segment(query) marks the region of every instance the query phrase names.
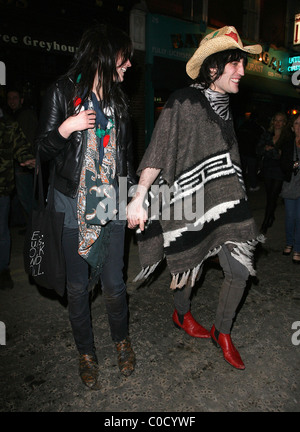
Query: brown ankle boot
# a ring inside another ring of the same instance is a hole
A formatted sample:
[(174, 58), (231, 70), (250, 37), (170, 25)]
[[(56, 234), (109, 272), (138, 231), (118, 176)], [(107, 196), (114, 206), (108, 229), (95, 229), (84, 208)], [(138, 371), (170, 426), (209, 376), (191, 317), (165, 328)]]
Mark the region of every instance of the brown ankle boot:
[(81, 378), (83, 383), (88, 387), (91, 388), (97, 383), (98, 375), (98, 366), (97, 359), (95, 355), (83, 354), (79, 356), (79, 374)]
[(115, 343), (117, 351), (119, 368), (122, 375), (126, 377), (130, 376), (134, 370), (135, 366), (135, 355), (133, 350), (131, 346), (131, 343), (128, 337), (123, 340), (123, 341)]

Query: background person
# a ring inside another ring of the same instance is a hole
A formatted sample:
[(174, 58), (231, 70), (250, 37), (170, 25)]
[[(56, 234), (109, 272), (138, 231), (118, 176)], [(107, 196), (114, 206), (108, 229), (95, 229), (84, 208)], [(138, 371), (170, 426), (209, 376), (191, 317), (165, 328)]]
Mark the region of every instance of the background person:
[(261, 230), (262, 234), (266, 234), (268, 229), (272, 226), (275, 219), (275, 213), (278, 199), (282, 186), (284, 178), (280, 163), (280, 158), (282, 149), (289, 138), (289, 135), (287, 129), (287, 115), (282, 112), (278, 112), (273, 117), (271, 121), (270, 129), (263, 134), (258, 145), (258, 155), (263, 158), (262, 167), (262, 175), (265, 183), (266, 199), (266, 205), (264, 219), (262, 223)]
[(258, 180), (258, 165), (257, 146), (259, 142), (261, 136), (264, 131), (263, 127), (258, 123), (257, 119), (257, 115), (254, 111), (250, 116), (250, 118), (246, 119), (238, 129), (237, 132), (237, 136), (239, 147), (242, 167), (244, 179), (249, 192), (257, 192), (260, 188)]
[(285, 223), (286, 245), (283, 251), (283, 255), (290, 255), (293, 250), (293, 262), (296, 264), (300, 264), (300, 162), (300, 114), (297, 114), (292, 120), (292, 129), (295, 135), (282, 149), (281, 160), (281, 165), (284, 175), (284, 180), (282, 188), (281, 195), (283, 197), (285, 206)]
[(0, 158), (1, 162), (0, 169), (0, 289), (9, 289), (13, 288), (13, 279), (12, 279), (9, 266), (10, 262), (11, 240), (9, 224), (11, 197), (15, 186), (14, 163), (16, 161), (21, 165), (31, 170), (35, 165), (35, 160), (32, 151), (31, 144), (27, 141), (25, 136), (17, 122), (13, 122), (3, 115), (0, 119)]
[[(12, 120), (17, 121), (25, 136), (29, 143), (33, 146), (37, 130), (38, 120), (36, 113), (32, 108), (26, 106), (22, 92), (16, 87), (11, 87), (7, 92), (7, 103), (9, 110), (8, 112), (12, 119)], [(22, 207), (25, 219), (25, 223), (27, 223), (28, 219), (31, 214), (33, 205), (33, 171), (19, 164), (18, 161), (14, 161), (15, 178), (15, 182), (17, 197)], [(32, 154), (34, 150), (32, 146)], [(12, 209), (14, 211), (14, 205)]]

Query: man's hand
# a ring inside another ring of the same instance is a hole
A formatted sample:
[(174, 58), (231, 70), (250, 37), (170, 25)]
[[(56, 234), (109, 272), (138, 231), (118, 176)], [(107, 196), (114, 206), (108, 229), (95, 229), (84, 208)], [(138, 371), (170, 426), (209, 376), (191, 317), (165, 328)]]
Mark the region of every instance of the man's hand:
[(131, 230), (139, 226), (141, 231), (143, 231), (148, 217), (146, 209), (144, 207), (144, 200), (147, 193), (147, 189), (143, 186), (139, 185), (137, 190), (132, 200), (129, 204), (126, 209), (127, 218), (128, 222), (128, 226)]
[(140, 180), (136, 191), (132, 200), (126, 208), (128, 224), (128, 227), (132, 229), (139, 226), (142, 232), (145, 227), (145, 223), (147, 219), (147, 211), (143, 205), (148, 191), (150, 187), (160, 172), (160, 169), (152, 168), (149, 167), (144, 169), (141, 174)]

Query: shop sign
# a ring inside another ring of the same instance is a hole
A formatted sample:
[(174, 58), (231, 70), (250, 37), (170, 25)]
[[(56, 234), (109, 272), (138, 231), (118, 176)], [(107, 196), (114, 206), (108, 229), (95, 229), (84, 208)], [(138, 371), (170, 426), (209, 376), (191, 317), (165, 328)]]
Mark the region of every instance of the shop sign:
[(300, 76), (300, 56), (294, 56), (289, 58), (289, 63), (288, 70), (291, 74), (291, 80), (293, 85), (295, 86), (299, 86)]
[(288, 62), (288, 72), (293, 73), (299, 70), (300, 68), (300, 56), (291, 56), (293, 57), (289, 57)]
[(200, 32), (200, 24), (190, 22), (164, 16), (152, 14), (147, 14), (147, 63), (153, 63), (153, 57), (158, 56), (175, 60), (188, 61), (195, 51), (205, 34)]
[(74, 54), (76, 50), (76, 46), (63, 43), (55, 41), (57, 40), (50, 41), (52, 40), (47, 40), (35, 38), (30, 35), (19, 36), (6, 33), (8, 34), (0, 34), (0, 44), (6, 44), (12, 46), (24, 47), (34, 49), (41, 50), (47, 52), (67, 54)]
[(263, 51), (260, 55), (248, 55), (248, 63), (246, 68), (246, 72), (255, 75), (265, 77), (282, 81), (286, 81), (290, 80), (290, 75), (288, 69), (288, 53), (284, 51), (276, 50), (271, 48), (267, 51)]
[(295, 16), (294, 25), (294, 29), (293, 44), (295, 45), (299, 45), (300, 43), (300, 14), (296, 14)]

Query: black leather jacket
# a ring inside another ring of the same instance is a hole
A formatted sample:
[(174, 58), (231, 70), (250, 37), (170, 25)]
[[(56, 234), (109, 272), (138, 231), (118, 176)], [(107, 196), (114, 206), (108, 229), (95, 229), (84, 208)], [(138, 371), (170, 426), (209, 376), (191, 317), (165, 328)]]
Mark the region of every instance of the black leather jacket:
[[(81, 170), (82, 169), (84, 141), (86, 135), (81, 131), (73, 132), (68, 139), (63, 138), (58, 131), (58, 128), (69, 115), (68, 110), (68, 102), (72, 97), (74, 88), (74, 84), (70, 79), (62, 78), (53, 84), (47, 91), (45, 95), (40, 117), (39, 130), (37, 135), (36, 144), (41, 160), (46, 161), (54, 160), (55, 166), (55, 170), (54, 187), (67, 196), (75, 198), (77, 194)], [(121, 118), (116, 120), (117, 128), (117, 150), (116, 171), (117, 177), (127, 177), (128, 187), (136, 183), (136, 177), (133, 162), (132, 136), (130, 120)]]
[[(290, 182), (292, 177), (293, 172), (294, 158), (295, 148), (294, 139), (289, 141), (282, 147), (282, 150), (280, 162), (281, 168), (284, 174), (284, 180), (288, 182)], [(299, 172), (298, 175), (300, 175)]]

